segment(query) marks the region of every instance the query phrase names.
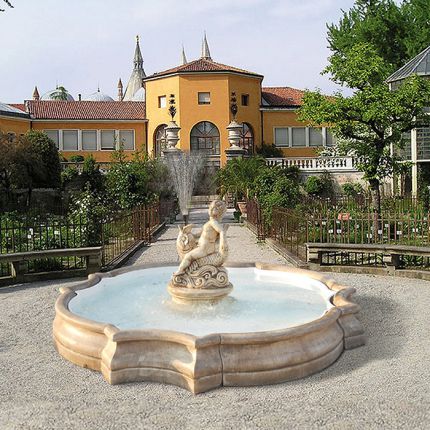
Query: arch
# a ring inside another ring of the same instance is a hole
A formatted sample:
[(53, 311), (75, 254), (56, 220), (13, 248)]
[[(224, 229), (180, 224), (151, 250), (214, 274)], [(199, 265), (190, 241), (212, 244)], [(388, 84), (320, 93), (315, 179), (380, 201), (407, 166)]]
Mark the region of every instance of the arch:
[(239, 145), (241, 147), (247, 150), (248, 155), (252, 155), (254, 152), (254, 132), (251, 124), (244, 122), (242, 123), (241, 138)]
[(165, 124), (161, 124), (156, 128), (154, 132), (153, 147), (153, 153), (155, 157), (161, 157), (162, 155), (162, 151), (166, 148), (167, 142), (166, 129), (167, 125)]
[(196, 151), (200, 151), (209, 155), (220, 155), (220, 134), (218, 129), (215, 124), (208, 121), (203, 121), (196, 124), (192, 129), (190, 133), (190, 151), (194, 152)]

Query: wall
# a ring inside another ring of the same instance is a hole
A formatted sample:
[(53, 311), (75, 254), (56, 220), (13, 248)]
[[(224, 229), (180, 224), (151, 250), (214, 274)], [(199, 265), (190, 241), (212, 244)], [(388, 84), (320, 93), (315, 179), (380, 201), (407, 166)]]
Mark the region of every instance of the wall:
[[(274, 144), (274, 127), (295, 127), (293, 126), (303, 127), (308, 124), (298, 121), (296, 111), (290, 111), (284, 110), (282, 111), (263, 111), (263, 142), (266, 144)], [(316, 148), (306, 147), (301, 147), (299, 148), (281, 148), (285, 157), (312, 157), (317, 155)]]
[[(245, 122), (251, 124), (254, 134), (254, 148), (257, 149), (261, 144), (261, 114), (260, 110), (261, 98), (261, 78), (256, 78), (232, 74), (229, 77), (229, 89), (230, 95), (233, 90), (236, 94), (238, 106), (237, 120), (241, 123)], [(241, 101), (241, 94), (249, 94), (249, 106), (242, 106)], [(227, 142), (227, 148), (229, 145)]]
[(30, 128), (30, 120), (28, 119), (5, 116), (0, 116), (0, 131), (4, 133), (14, 133), (18, 136), (21, 134), (25, 134)]
[[(229, 146), (227, 128), (231, 120), (230, 107), (230, 96), (232, 91), (236, 92), (238, 100), (238, 121), (250, 123), (254, 131), (255, 145), (259, 146), (261, 142), (261, 126), (259, 109), (261, 97), (261, 87), (260, 78), (256, 78), (231, 74), (203, 74), (186, 74), (158, 79), (146, 82), (146, 111), (149, 122), (148, 129), (148, 143), (149, 153), (153, 152), (154, 134), (159, 125), (168, 123), (170, 119), (168, 112), (168, 100), (170, 94), (175, 94), (177, 112), (175, 120), (181, 128), (180, 135), (179, 148), (186, 151), (190, 151), (190, 134), (193, 127), (201, 121), (209, 121), (216, 125), (220, 134), (220, 157), (222, 165), (226, 160), (225, 151)], [(210, 92), (211, 96), (210, 105), (198, 105), (198, 92)], [(158, 96), (167, 96), (167, 107), (163, 108), (158, 108)], [(241, 106), (240, 94), (249, 94), (249, 106)]]
[[(125, 122), (105, 121), (101, 122), (79, 121), (60, 122), (46, 121), (33, 121), (33, 129), (38, 130), (57, 129), (65, 129), (100, 130), (104, 129), (125, 130), (135, 130), (135, 149), (137, 150), (146, 149), (146, 122)], [(61, 151), (61, 154), (67, 159), (74, 155), (80, 155), (85, 156), (92, 154), (97, 161), (104, 162), (110, 162), (114, 151), (108, 150), (94, 150), (82, 151)], [(125, 151), (130, 154), (134, 151)]]
[[(176, 102), (177, 113), (175, 117), (175, 121), (180, 124), (181, 113), (179, 107), (180, 107), (179, 90), (179, 76), (173, 76), (146, 82), (146, 116), (148, 120), (148, 153), (153, 155), (154, 147), (154, 134), (159, 125), (168, 124), (171, 119), (168, 111), (170, 94), (175, 94)], [(166, 96), (166, 108), (158, 108), (158, 96)], [(181, 139), (183, 133), (181, 129), (180, 134)], [(179, 148), (182, 142), (178, 146)]]

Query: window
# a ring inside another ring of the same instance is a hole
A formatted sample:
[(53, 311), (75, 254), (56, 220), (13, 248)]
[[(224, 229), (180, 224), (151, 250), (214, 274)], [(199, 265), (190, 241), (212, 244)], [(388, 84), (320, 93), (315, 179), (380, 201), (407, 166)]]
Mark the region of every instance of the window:
[(403, 148), (396, 148), (397, 155), (399, 155), (402, 159), (407, 160), (411, 160), (411, 133), (410, 131), (402, 134), (402, 136)]
[(97, 150), (97, 131), (95, 130), (82, 130), (82, 150)]
[(253, 153), (254, 142), (253, 137), (254, 137), (253, 130), (251, 125), (246, 123), (242, 123), (241, 139), (239, 145), (241, 147), (247, 150), (248, 155), (252, 155)]
[(159, 157), (162, 156), (162, 151), (166, 148), (167, 142), (166, 129), (167, 125), (166, 124), (162, 124), (157, 127), (157, 128), (154, 133), (154, 153), (155, 157)]
[(63, 150), (66, 151), (74, 151), (78, 150), (78, 130), (63, 130)]
[(115, 130), (101, 130), (101, 149), (104, 150), (114, 150), (115, 148)]
[(276, 127), (274, 130), (274, 135), (275, 145), (281, 147), (289, 146), (289, 141), (288, 128), (284, 128)]
[(292, 142), (291, 146), (294, 147), (302, 147), (306, 146), (306, 128), (304, 127), (293, 127), (292, 130)]
[(210, 93), (208, 92), (199, 92), (198, 95), (198, 104), (202, 104), (200, 105), (206, 104), (210, 104)]
[(158, 99), (158, 107), (161, 108), (166, 108), (167, 102), (166, 100), (166, 96), (159, 96)]
[(334, 137), (332, 133), (327, 129), (326, 132), (326, 146), (330, 147), (335, 146), (336, 142)]
[(242, 94), (241, 97), (241, 102), (242, 106), (248, 106), (249, 104), (249, 95), (247, 94)]
[(323, 136), (322, 129), (320, 128), (309, 128), (309, 146), (314, 147), (322, 146), (323, 144)]
[(190, 137), (191, 151), (200, 151), (205, 153), (209, 155), (220, 155), (220, 141), (219, 130), (214, 124), (210, 122), (205, 121), (197, 124), (191, 129)]
[(134, 144), (134, 130), (120, 130), (119, 133), (119, 141), (122, 146), (124, 150), (134, 150), (135, 145)]
[(418, 160), (425, 160), (430, 159), (430, 127), (425, 127), (421, 128), (417, 128), (416, 131), (417, 156)]
[(44, 132), (54, 143), (58, 150), (59, 148), (59, 130), (44, 130)]

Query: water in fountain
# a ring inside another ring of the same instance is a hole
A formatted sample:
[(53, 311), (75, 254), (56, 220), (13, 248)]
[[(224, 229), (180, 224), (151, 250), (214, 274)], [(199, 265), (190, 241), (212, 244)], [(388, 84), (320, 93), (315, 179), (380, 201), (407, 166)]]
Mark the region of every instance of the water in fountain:
[(205, 157), (200, 154), (192, 154), (178, 151), (177, 153), (169, 154), (165, 157), (165, 160), (169, 171), (178, 200), (181, 213), (184, 217), (184, 218), (188, 216), (188, 205), (191, 199), (194, 188), (199, 174), (205, 162)]

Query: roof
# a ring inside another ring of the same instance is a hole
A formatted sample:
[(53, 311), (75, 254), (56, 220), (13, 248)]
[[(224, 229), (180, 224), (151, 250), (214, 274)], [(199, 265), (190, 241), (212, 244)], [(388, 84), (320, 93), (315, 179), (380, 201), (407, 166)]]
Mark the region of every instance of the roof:
[(154, 74), (146, 78), (148, 80), (168, 75), (186, 73), (218, 73), (222, 72), (239, 73), (262, 78), (263, 76), (246, 70), (230, 66), (215, 62), (207, 58), (200, 58), (198, 59), (176, 67), (160, 72)]
[(24, 111), (18, 108), (19, 105), (11, 105), (4, 103), (0, 102), (0, 115), (21, 118), (28, 118), (29, 120), (29, 115)]
[(42, 101), (28, 100), (26, 102), (27, 110), (33, 119), (60, 120), (142, 120), (146, 119), (145, 102), (119, 101), (76, 101), (72, 102), (62, 101)]
[(392, 82), (402, 80), (412, 75), (430, 76), (430, 46), (429, 46), (419, 54), (402, 67), (387, 78), (387, 82)]
[(277, 107), (292, 108), (301, 106), (304, 93), (304, 90), (301, 90), (289, 87), (262, 87), (262, 101), (263, 106), (269, 107)]

